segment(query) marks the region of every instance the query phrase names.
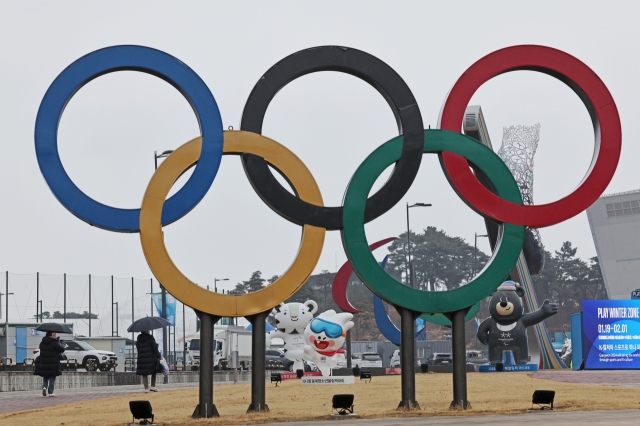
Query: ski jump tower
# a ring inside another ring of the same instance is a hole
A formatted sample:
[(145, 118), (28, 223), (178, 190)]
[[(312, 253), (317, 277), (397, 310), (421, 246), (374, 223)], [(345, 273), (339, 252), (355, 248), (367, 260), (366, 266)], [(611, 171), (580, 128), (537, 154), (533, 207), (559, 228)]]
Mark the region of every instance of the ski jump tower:
[[(511, 171), (519, 187), (525, 204), (533, 204), (533, 160), (539, 139), (540, 125), (530, 126), (512, 126), (504, 129), (503, 144), (498, 153)], [(544, 251), (538, 230), (528, 228), (524, 246), (517, 263), (510, 275), (510, 279), (520, 283), (525, 289), (525, 304), (528, 311), (532, 312), (540, 308), (536, 295), (531, 275), (540, 272), (544, 265)], [(528, 329), (532, 363), (537, 363), (540, 369), (562, 369), (566, 368), (553, 348), (545, 324), (542, 322)], [(463, 126), (465, 134), (476, 139), (488, 147), (493, 149), (483, 114), (480, 106), (469, 106), (466, 111)], [(493, 222), (485, 220), (492, 250), (495, 246), (499, 227)], [(479, 179), (485, 186), (490, 187), (487, 180), (483, 178), (482, 174), (476, 171)]]

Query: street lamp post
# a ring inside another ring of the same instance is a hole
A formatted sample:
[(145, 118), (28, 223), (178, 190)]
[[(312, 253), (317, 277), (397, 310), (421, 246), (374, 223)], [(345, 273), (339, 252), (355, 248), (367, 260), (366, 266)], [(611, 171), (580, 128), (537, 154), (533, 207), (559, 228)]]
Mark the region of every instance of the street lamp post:
[(217, 282), (222, 281), (229, 281), (229, 279), (228, 278), (220, 279), (214, 278), (214, 290), (217, 294)]
[(472, 276), (475, 277), (477, 266), (476, 268), (477, 250), (477, 238), (482, 237), (489, 237), (489, 235), (488, 234), (478, 235), (476, 231), (475, 235), (474, 244), (474, 255), (473, 272)]
[[(401, 319), (401, 343), (400, 347), (401, 359), (401, 382), (402, 398), (398, 408), (413, 409), (420, 409), (419, 405), (415, 397), (415, 371), (416, 349), (414, 333), (415, 331), (415, 320), (421, 313), (404, 308), (396, 307)], [(407, 224), (407, 245), (408, 265), (409, 269), (408, 274), (408, 283), (412, 288), (416, 288), (415, 281), (415, 277), (410, 249), (410, 232), (409, 209), (413, 207), (430, 207), (432, 204), (418, 203), (412, 205), (406, 204)]]
[[(160, 283), (162, 299), (162, 318), (167, 319), (166, 306), (166, 290), (162, 284)], [(154, 152), (155, 171), (158, 167), (158, 159), (168, 157), (174, 150), (166, 150), (158, 155), (156, 150)], [(166, 349), (168, 346), (167, 327), (163, 327), (163, 351), (163, 355), (166, 359), (168, 353)], [(168, 377), (164, 375), (164, 384), (168, 383)]]
[[(9, 293), (7, 289), (5, 294), (0, 292), (0, 308), (1, 310), (2, 300), (2, 296), (4, 295), (6, 296), (5, 301), (6, 301), (5, 312), (5, 322), (7, 326), (8, 324), (8, 296), (14, 294), (13, 292)], [(0, 314), (2, 313), (0, 310)], [(7, 330), (4, 331), (7, 332)]]

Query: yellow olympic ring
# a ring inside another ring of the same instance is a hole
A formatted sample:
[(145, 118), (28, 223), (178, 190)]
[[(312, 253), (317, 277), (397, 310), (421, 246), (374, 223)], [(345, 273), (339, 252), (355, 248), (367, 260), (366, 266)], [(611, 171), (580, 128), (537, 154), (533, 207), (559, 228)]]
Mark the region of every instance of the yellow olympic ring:
[[(224, 295), (209, 291), (190, 281), (176, 266), (171, 259), (164, 244), (161, 220), (162, 208), (172, 186), (180, 176), (197, 162), (201, 152), (202, 138), (198, 137), (186, 143), (173, 152), (162, 164), (154, 174), (145, 192), (140, 213), (140, 238), (146, 260), (155, 276), (170, 293), (183, 303), (199, 311), (218, 316), (249, 316), (269, 310), (290, 297), (306, 282), (318, 262), (324, 243), (325, 229), (304, 224), (300, 247), (296, 259), (286, 272), (272, 284), (256, 292), (240, 295)], [(224, 154), (235, 154), (250, 153), (260, 156), (277, 169), (287, 178), (301, 199), (312, 204), (323, 206), (323, 200), (318, 186), (310, 172), (297, 156), (276, 141), (255, 133), (243, 131), (224, 131)]]

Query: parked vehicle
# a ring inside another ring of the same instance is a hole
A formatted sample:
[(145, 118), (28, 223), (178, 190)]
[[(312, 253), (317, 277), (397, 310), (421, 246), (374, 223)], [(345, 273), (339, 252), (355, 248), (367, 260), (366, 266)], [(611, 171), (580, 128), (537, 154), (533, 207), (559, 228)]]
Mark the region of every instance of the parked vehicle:
[(452, 358), (450, 353), (432, 353), (426, 360), (426, 364), (429, 365), (447, 365), (452, 363)]
[(488, 359), (483, 355), (482, 351), (476, 350), (467, 350), (466, 353), (466, 361), (467, 363), (476, 364), (484, 364), (488, 363)]
[(267, 368), (282, 369), (289, 371), (294, 371), (293, 367), (294, 361), (287, 358), (285, 356), (284, 350), (278, 349), (265, 349), (265, 364)]
[[(98, 370), (102, 371), (108, 371), (113, 368), (114, 372), (117, 365), (117, 355), (113, 352), (98, 350), (86, 342), (82, 341), (63, 341), (66, 345), (65, 354), (68, 360), (61, 360), (60, 363), (65, 363), (69, 360), (76, 359), (80, 368), (84, 368), (89, 372)], [(38, 363), (39, 348), (33, 351), (35, 357), (35, 363)]]
[[(336, 366), (334, 368), (338, 369), (339, 368), (347, 368), (347, 364), (346, 353), (345, 354), (345, 359), (343, 360), (338, 361)], [(355, 365), (355, 361), (359, 358), (361, 354), (353, 354), (351, 355), (352, 363), (352, 367), (356, 366)]]
[(382, 359), (378, 353), (361, 353), (356, 359), (352, 361), (352, 366), (361, 368), (374, 367), (382, 367)]
[(320, 371), (317, 365), (312, 361), (304, 361), (305, 367), (305, 372), (316, 372)]
[[(251, 360), (251, 354), (252, 350), (251, 341), (251, 331), (246, 331), (242, 326), (224, 326), (214, 327), (214, 370), (241, 367), (243, 363), (247, 366)], [(199, 365), (200, 361), (200, 333), (190, 340), (186, 355), (188, 364), (195, 365)]]

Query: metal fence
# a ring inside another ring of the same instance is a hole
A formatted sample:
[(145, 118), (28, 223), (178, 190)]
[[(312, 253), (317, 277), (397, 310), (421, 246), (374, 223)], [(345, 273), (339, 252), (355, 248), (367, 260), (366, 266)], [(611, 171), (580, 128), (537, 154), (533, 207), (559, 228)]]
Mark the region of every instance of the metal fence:
[[(110, 276), (55, 274), (18, 274), (7, 272), (0, 275), (0, 319), (4, 322), (46, 322), (51, 319), (73, 324), (74, 335), (94, 337), (103, 336), (123, 336), (133, 338), (133, 334), (126, 332), (127, 327), (134, 321), (143, 317), (157, 315), (150, 295), (161, 291), (159, 283), (153, 279), (125, 278)], [(169, 350), (173, 353), (170, 359), (182, 355), (184, 339), (197, 332), (197, 318), (194, 311), (177, 300), (176, 309), (176, 326), (169, 328)], [(160, 337), (161, 333), (157, 333), (156, 338)]]

